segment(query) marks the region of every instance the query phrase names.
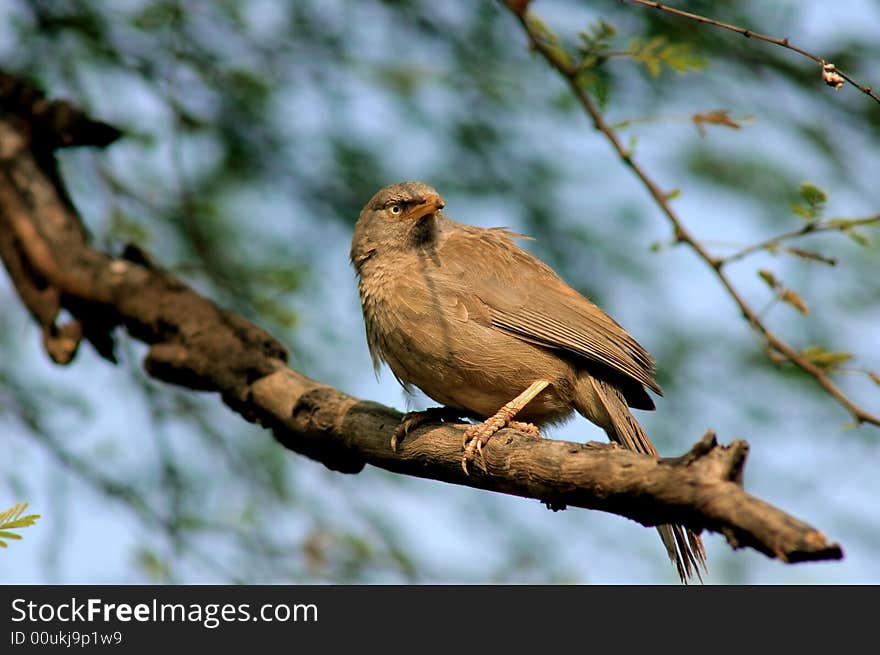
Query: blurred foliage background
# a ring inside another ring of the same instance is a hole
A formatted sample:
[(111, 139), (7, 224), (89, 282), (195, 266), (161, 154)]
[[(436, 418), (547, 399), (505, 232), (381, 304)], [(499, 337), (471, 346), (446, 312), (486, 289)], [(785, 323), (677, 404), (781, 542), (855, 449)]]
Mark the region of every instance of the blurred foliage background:
[[(0, 67), (36, 81), (52, 98), (69, 98), (93, 116), (124, 129), (125, 137), (105, 151), (85, 150), (61, 153), (63, 177), (97, 245), (115, 253), (132, 240), (208, 296), (258, 323), (291, 346), (293, 367), (350, 393), (403, 408), (429, 405), (426, 398), (406, 399), (387, 371), (377, 380), (370, 369), (348, 250), (352, 226), (363, 204), (380, 186), (402, 179), (422, 179), (441, 191), (451, 217), (479, 225), (506, 225), (536, 237), (528, 246), (619, 320), (655, 355), (666, 396), (656, 412), (639, 417), (663, 454), (680, 454), (711, 427), (723, 442), (745, 437), (753, 445), (745, 479), (748, 491), (810, 522), (844, 545), (843, 563), (786, 566), (750, 552), (733, 552), (717, 534), (707, 537), (711, 582), (879, 582), (878, 428), (850, 428), (846, 412), (793, 366), (774, 366), (709, 271), (690, 252), (676, 246), (659, 210), (590, 124), (559, 77), (530, 52), (522, 29), (501, 3), (415, 0), (360, 2), (301, 0), (1, 0)], [(211, 396), (186, 392), (149, 380), (140, 369), (143, 345), (120, 338), (121, 365), (113, 368), (85, 348), (69, 368), (51, 366), (8, 278), (2, 275), (0, 327), (0, 506), (24, 500), (44, 518), (0, 556), (0, 578), (10, 582), (676, 582), (654, 533), (618, 517), (576, 510), (552, 513), (538, 503), (369, 470), (346, 477), (284, 450), (267, 433), (242, 421)], [(647, 170), (667, 189), (681, 189), (674, 202), (684, 221), (715, 253), (723, 254), (803, 224), (790, 208), (805, 180), (829, 192), (827, 216), (864, 217), (879, 212), (880, 106), (850, 86), (835, 92), (822, 84), (815, 64), (789, 51), (617, 1), (536, 0), (530, 7), (571, 50), (604, 21), (615, 28), (607, 43), (615, 54), (595, 67), (591, 89)], [(866, 228), (867, 243), (838, 234), (810, 236), (809, 247), (839, 261), (836, 266), (762, 252), (737, 264), (731, 275), (774, 330), (794, 344), (853, 352), (852, 368), (880, 371), (880, 250)], [(865, 84), (880, 86), (880, 9), (874, 1), (835, 3), (688, 2), (687, 9), (793, 41), (825, 57)], [(809, 318), (777, 302), (755, 272), (766, 267), (811, 304)], [(880, 391), (865, 375), (840, 373), (839, 383), (855, 400), (876, 413)], [(606, 438), (579, 418), (549, 436), (577, 440)], [(692, 115), (725, 110), (741, 127), (694, 126)], [(650, 51), (641, 58), (626, 56), (652, 41), (673, 48), (672, 67)]]

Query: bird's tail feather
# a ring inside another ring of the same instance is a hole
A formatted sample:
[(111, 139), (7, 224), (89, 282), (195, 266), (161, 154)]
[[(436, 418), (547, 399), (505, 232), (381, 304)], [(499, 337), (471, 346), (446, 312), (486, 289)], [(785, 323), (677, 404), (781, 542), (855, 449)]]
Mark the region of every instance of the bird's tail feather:
[[(602, 421), (610, 439), (633, 451), (654, 456), (658, 454), (652, 443), (630, 411), (624, 395), (614, 387), (600, 380), (591, 377), (589, 381), (595, 393), (595, 399), (607, 415), (609, 421)], [(675, 565), (682, 582), (687, 583), (695, 574), (701, 582), (700, 568), (707, 571), (705, 550), (699, 535), (689, 529), (679, 525), (664, 524), (656, 527), (671, 560)], [(592, 421), (597, 417), (586, 415)]]

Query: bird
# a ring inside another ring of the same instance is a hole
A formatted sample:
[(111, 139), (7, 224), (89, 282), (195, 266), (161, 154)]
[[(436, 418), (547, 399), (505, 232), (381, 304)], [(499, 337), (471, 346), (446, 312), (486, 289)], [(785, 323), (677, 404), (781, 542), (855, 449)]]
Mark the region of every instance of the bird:
[[(539, 436), (540, 427), (559, 423), (578, 413), (604, 430), (610, 440), (628, 449), (655, 457), (659, 454), (630, 409), (654, 410), (655, 404), (647, 389), (661, 396), (652, 356), (613, 318), (560, 278), (548, 265), (515, 243), (524, 236), (503, 227), (484, 228), (457, 222), (442, 212), (446, 204), (434, 188), (419, 181), (394, 182), (376, 192), (363, 208), (353, 230), (350, 259), (356, 273), (368, 347), (376, 371), (384, 361), (407, 392), (416, 387), (443, 407), (407, 413), (391, 437), (391, 449), (410, 431), (425, 422), (453, 417), (482, 421), (469, 426), (464, 435), (462, 467), (468, 474), (468, 462), (482, 455), (482, 448), (495, 432), (509, 426)], [(699, 535), (684, 526), (667, 524), (656, 527), (683, 583), (707, 568), (705, 550)]]

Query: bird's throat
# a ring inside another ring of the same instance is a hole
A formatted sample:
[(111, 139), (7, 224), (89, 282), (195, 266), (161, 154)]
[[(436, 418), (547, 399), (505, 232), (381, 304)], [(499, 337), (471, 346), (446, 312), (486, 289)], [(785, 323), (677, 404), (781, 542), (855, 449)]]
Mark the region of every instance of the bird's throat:
[(410, 245), (417, 248), (429, 247), (435, 242), (437, 231), (436, 214), (433, 212), (424, 215), (415, 220), (409, 234)]

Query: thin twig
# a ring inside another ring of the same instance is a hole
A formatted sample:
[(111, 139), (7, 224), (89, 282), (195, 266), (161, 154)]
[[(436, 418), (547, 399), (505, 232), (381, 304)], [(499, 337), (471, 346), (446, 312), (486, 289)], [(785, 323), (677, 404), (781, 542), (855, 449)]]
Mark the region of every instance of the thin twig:
[(777, 244), (809, 234), (833, 231), (846, 231), (854, 227), (880, 223), (880, 214), (860, 219), (834, 219), (823, 222), (808, 222), (798, 229), (789, 231), (744, 248), (732, 254), (717, 260), (719, 266), (727, 265), (732, 262), (740, 260), (753, 253), (771, 248)]
[(631, 151), (625, 147), (616, 133), (605, 121), (597, 106), (578, 82), (578, 70), (556, 54), (533, 29), (525, 14), (511, 9), (530, 39), (531, 47), (542, 55), (549, 64), (565, 78), (574, 94), (591, 119), (595, 128), (605, 136), (621, 159), (635, 174), (648, 191), (673, 227), (675, 240), (686, 244), (711, 268), (722, 285), (734, 301), (747, 321), (765, 340), (769, 348), (776, 351), (814, 378), (826, 391), (848, 410), (857, 423), (870, 423), (880, 427), (880, 418), (863, 409), (854, 403), (833, 383), (824, 370), (805, 357), (796, 349), (773, 333), (744, 299), (722, 269), (722, 260), (715, 257), (691, 234), (668, 202), (667, 195), (635, 160)]
[[(666, 13), (723, 29), (735, 32), (747, 38), (752, 38), (786, 48), (810, 59), (820, 64), (825, 72), (827, 66), (831, 66), (831, 70), (853, 86), (880, 104), (880, 97), (873, 91), (871, 87), (860, 84), (843, 71), (827, 62), (819, 56), (811, 52), (790, 43), (788, 38), (777, 38), (734, 25), (715, 20), (698, 14), (677, 9), (661, 3), (648, 0), (620, 0), (620, 2), (629, 2), (658, 10)], [(826, 81), (830, 86), (838, 86)]]

